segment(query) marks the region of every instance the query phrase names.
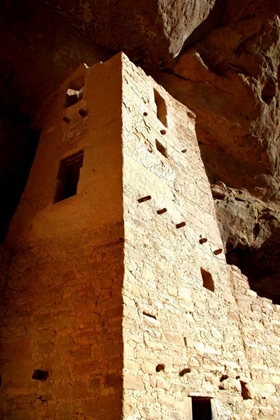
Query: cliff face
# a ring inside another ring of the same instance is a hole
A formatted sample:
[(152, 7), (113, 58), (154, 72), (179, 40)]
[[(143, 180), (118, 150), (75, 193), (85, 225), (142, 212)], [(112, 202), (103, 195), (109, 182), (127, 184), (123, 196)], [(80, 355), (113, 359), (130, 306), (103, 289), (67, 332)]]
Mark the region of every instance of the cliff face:
[(239, 1), (213, 0), (188, 1), (144, 0), (136, 3), (126, 0), (112, 0), (105, 2), (100, 0), (76, 1), (53, 0), (20, 2), (12, 0), (1, 5), (1, 46), (0, 95), (2, 122), (0, 144), (3, 160), (0, 177), (4, 197), (6, 217), (2, 225), (2, 239), (22, 188), (17, 188), (27, 170), (29, 151), (24, 159), (18, 150), (28, 150), (27, 144), (35, 144), (30, 129), (36, 127), (36, 116), (43, 104), (81, 61), (90, 65), (122, 50), (135, 62), (151, 72), (158, 82), (177, 99), (194, 111), (196, 118), (196, 131), (204, 164), (211, 184), (221, 231), (229, 262), (238, 265), (249, 278), (251, 285), (260, 295), (270, 297), (276, 302), (280, 300), (279, 195), (279, 100), (280, 4), (272, 0)]
[(188, 97), (184, 100), (192, 103), (197, 115), (197, 130), (210, 179), (221, 180), (236, 188), (247, 188), (252, 194), (265, 200), (273, 199), (279, 200), (278, 170), (279, 142), (279, 106), (278, 73), (280, 45), (279, 40), (279, 19), (275, 16), (264, 16), (246, 16), (238, 22), (229, 22), (213, 30), (199, 43), (182, 54), (174, 69), (175, 75), (186, 80), (185, 93)]

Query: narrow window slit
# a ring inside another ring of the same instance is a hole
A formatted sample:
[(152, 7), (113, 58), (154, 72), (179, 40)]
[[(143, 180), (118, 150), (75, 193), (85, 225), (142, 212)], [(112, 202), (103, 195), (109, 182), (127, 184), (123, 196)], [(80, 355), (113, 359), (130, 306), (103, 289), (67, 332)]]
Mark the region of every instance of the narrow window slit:
[(149, 195), (138, 199), (137, 201), (140, 203), (142, 203), (146, 201), (151, 200), (151, 196)]
[(155, 140), (157, 150), (166, 158), (168, 157), (167, 152), (166, 146), (165, 148), (156, 138), (156, 142)]
[(242, 397), (244, 400), (251, 399), (250, 395), (247, 388), (246, 383), (242, 381), (240, 381), (241, 387), (241, 393)]
[(220, 249), (217, 249), (213, 251), (214, 255), (218, 255), (222, 253), (223, 249), (222, 248), (218, 248)]
[(62, 120), (68, 124), (72, 121), (67, 117), (65, 116), (61, 119), (64, 119)]
[(203, 244), (207, 242), (207, 238), (200, 238), (199, 241), (200, 244)]
[(156, 105), (157, 117), (166, 128), (167, 126), (167, 109), (165, 101), (156, 89), (154, 89), (154, 100)]

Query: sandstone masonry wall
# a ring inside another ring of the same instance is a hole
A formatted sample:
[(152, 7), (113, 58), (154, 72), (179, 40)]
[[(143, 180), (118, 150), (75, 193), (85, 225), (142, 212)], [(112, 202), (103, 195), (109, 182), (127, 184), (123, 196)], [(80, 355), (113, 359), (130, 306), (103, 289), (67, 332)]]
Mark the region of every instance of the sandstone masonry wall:
[[(123, 230), (122, 223), (90, 231), (80, 237), (73, 235), (53, 241), (46, 241), (35, 249), (22, 251), (12, 259), (10, 270), (11, 276), (5, 297), (5, 317), (2, 321), (1, 337), (2, 343), (1, 353), (2, 367), (1, 418), (6, 419), (107, 419), (120, 418), (121, 409), (123, 349), (121, 324), (122, 314), (122, 303), (121, 290), (123, 275), (123, 244), (118, 241)], [(45, 381), (32, 379), (35, 370), (48, 371), (48, 377)]]
[(249, 365), (250, 373), (249, 378), (243, 378), (244, 387), (244, 391), (248, 398), (244, 403), (247, 412), (251, 412), (252, 417), (259, 419), (265, 418), (278, 419), (279, 413), (280, 378), (279, 359), (280, 331), (280, 305), (273, 305), (271, 300), (257, 296), (256, 292), (251, 290), (247, 279), (236, 266), (231, 266), (231, 271), (233, 291), (238, 307), (239, 321), (239, 328), (243, 338), (244, 348)]
[[(280, 379), (277, 370), (277, 344), (279, 340), (279, 332), (272, 342), (265, 336), (265, 329), (255, 325), (244, 311), (252, 297), (248, 289), (248, 297), (236, 296), (237, 290), (233, 289), (235, 278), (225, 260), (222, 244), (216, 221), (210, 188), (200, 156), (195, 133), (193, 116), (190, 111), (174, 100), (140, 70), (126, 64), (123, 77), (124, 171), (125, 268), (124, 293), (124, 419), (192, 419), (191, 396), (212, 397), (212, 419), (278, 419), (278, 403), (276, 386), (269, 383), (268, 376), (256, 377), (259, 363), (254, 361), (246, 343), (255, 335), (261, 334), (254, 342), (261, 346), (265, 342), (270, 367), (274, 366), (274, 384)], [(261, 303), (257, 308), (266, 308), (277, 316), (279, 308), (267, 303)], [(254, 386), (263, 392), (250, 393)], [(270, 322), (268, 318), (261, 321), (265, 324)], [(163, 119), (163, 108), (167, 112)]]

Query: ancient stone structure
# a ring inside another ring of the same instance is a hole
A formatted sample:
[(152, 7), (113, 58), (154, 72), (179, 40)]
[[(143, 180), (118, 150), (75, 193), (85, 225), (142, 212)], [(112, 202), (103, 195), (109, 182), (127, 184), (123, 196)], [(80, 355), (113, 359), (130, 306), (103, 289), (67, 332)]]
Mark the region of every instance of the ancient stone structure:
[(278, 397), (280, 389), (279, 351), (280, 337), (280, 307), (250, 290), (247, 280), (236, 267), (227, 265), (217, 223), (212, 195), (198, 147), (193, 112), (174, 99), (122, 53), (107, 61), (90, 67), (81, 66), (48, 101), (41, 113), (42, 133), (37, 153), (24, 194), (8, 231), (5, 246), (11, 255), (3, 254), (6, 276), (1, 336), (3, 341), (1, 352), (1, 411), (3, 419), (23, 420), (48, 419), (128, 420), (147, 419), (204, 419), (228, 420), (277, 419), (279, 414)]

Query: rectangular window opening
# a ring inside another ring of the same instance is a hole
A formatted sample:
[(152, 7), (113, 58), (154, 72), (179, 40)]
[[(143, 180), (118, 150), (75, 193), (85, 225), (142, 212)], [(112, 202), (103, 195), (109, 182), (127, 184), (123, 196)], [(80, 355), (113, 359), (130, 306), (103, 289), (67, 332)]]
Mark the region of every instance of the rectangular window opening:
[(83, 165), (84, 151), (79, 151), (79, 152), (65, 159), (61, 160), (59, 167), (59, 170), (57, 178), (57, 185), (55, 197), (54, 202), (58, 202), (77, 194), (77, 190), (80, 173), (80, 170)]
[(154, 98), (157, 110), (157, 117), (166, 128), (167, 126), (167, 109), (165, 101), (156, 89), (154, 89)]
[(211, 398), (207, 397), (192, 397), (192, 415), (193, 419), (191, 420), (210, 420), (212, 419)]
[(161, 144), (156, 138), (155, 142), (157, 150), (166, 158), (168, 157), (167, 150), (165, 146), (162, 145), (164, 144)]
[(202, 268), (201, 269), (201, 274), (203, 281), (203, 287), (213, 292), (215, 291), (214, 282), (211, 273), (210, 273)]
[(68, 88), (66, 92), (65, 106), (66, 108), (71, 106), (78, 102), (83, 98), (84, 86), (84, 76), (82, 76), (74, 80), (69, 83)]

